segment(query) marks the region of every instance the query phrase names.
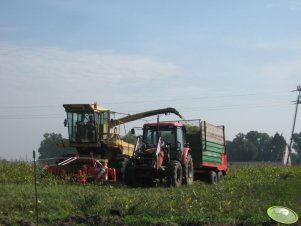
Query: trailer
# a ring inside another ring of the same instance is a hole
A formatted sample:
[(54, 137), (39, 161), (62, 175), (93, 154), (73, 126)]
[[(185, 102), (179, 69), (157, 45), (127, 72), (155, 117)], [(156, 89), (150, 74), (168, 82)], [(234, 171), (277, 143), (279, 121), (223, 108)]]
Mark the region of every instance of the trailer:
[(137, 138), (137, 142), (134, 148), (133, 156), (130, 158), (125, 171), (125, 181), (129, 186), (146, 185), (150, 184), (156, 180), (166, 180), (168, 186), (180, 187), (182, 184), (191, 185), (195, 178), (205, 178), (209, 183), (214, 184), (222, 182), (227, 171), (227, 156), (225, 146), (225, 131), (224, 126), (215, 126), (206, 122), (199, 120), (185, 120), (173, 122), (160, 122), (143, 124), (143, 134)]
[[(225, 126), (216, 126), (206, 122), (206, 121), (197, 120), (198, 127), (199, 129), (195, 132), (187, 131), (187, 142), (189, 143), (192, 150), (192, 155), (194, 167), (194, 170), (196, 178), (208, 180), (210, 184), (215, 184), (223, 181), (228, 169), (227, 160), (226, 146), (225, 133)], [(192, 122), (195, 123), (195, 121)]]

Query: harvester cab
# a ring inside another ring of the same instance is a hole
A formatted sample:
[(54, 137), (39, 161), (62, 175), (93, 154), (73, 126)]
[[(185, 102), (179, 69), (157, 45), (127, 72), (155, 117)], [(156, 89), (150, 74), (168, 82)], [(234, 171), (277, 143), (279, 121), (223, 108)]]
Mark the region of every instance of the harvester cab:
[(110, 111), (96, 104), (64, 104), (63, 106), (67, 114), (67, 118), (64, 123), (67, 128), (68, 126), (69, 141), (71, 146), (78, 148), (81, 152), (85, 152), (85, 147), (89, 147), (89, 151), (88, 149), (87, 152), (82, 154), (87, 154), (93, 153), (96, 148), (100, 146), (101, 143), (107, 143), (109, 134), (109, 127)]

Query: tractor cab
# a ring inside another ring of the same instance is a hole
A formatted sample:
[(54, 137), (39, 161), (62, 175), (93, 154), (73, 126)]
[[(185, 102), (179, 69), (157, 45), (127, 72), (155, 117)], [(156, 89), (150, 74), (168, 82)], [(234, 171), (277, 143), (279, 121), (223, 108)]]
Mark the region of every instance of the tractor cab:
[(67, 114), (67, 118), (64, 123), (67, 128), (68, 126), (69, 140), (70, 144), (79, 144), (83, 143), (85, 144), (89, 143), (93, 143), (97, 144), (108, 139), (109, 127), (109, 110), (106, 109), (95, 104), (89, 105), (91, 104), (66, 104), (62, 106), (64, 107)]
[(169, 158), (172, 159), (181, 159), (185, 142), (185, 128), (183, 124), (182, 123), (174, 122), (162, 122), (158, 125), (157, 123), (145, 124), (143, 130), (143, 134), (142, 139), (144, 143), (146, 149), (153, 148), (157, 147), (159, 139), (161, 136), (161, 140), (164, 145), (164, 146), (168, 147), (169, 151)]

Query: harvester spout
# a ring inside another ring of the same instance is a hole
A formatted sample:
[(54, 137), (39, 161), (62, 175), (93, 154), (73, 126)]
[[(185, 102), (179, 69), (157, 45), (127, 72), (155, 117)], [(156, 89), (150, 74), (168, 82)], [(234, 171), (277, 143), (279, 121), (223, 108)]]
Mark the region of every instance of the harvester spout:
[(115, 120), (111, 120), (110, 127), (112, 128), (121, 124), (137, 120), (148, 117), (160, 114), (165, 114), (172, 113), (178, 116), (182, 119), (183, 119), (182, 115), (174, 108), (168, 107), (168, 108), (153, 110), (144, 112), (131, 115), (121, 118)]

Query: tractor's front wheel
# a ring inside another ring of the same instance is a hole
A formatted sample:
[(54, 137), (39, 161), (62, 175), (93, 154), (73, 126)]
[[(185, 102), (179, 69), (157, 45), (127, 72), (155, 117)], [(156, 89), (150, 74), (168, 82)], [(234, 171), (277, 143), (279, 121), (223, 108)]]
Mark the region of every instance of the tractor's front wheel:
[(183, 168), (183, 173), (184, 179), (183, 177), (184, 181), (184, 184), (188, 185), (192, 185), (194, 177), (193, 161), (191, 156), (192, 155), (188, 154), (186, 160), (186, 162)]
[(180, 162), (178, 161), (171, 161), (171, 162), (168, 168), (167, 177), (167, 182), (168, 186), (178, 187), (181, 186), (183, 177), (182, 171), (182, 167)]
[(124, 180), (125, 184), (132, 187), (136, 187), (137, 184), (136, 179), (135, 172), (135, 168), (132, 162), (130, 161), (129, 161), (125, 168), (124, 176)]

